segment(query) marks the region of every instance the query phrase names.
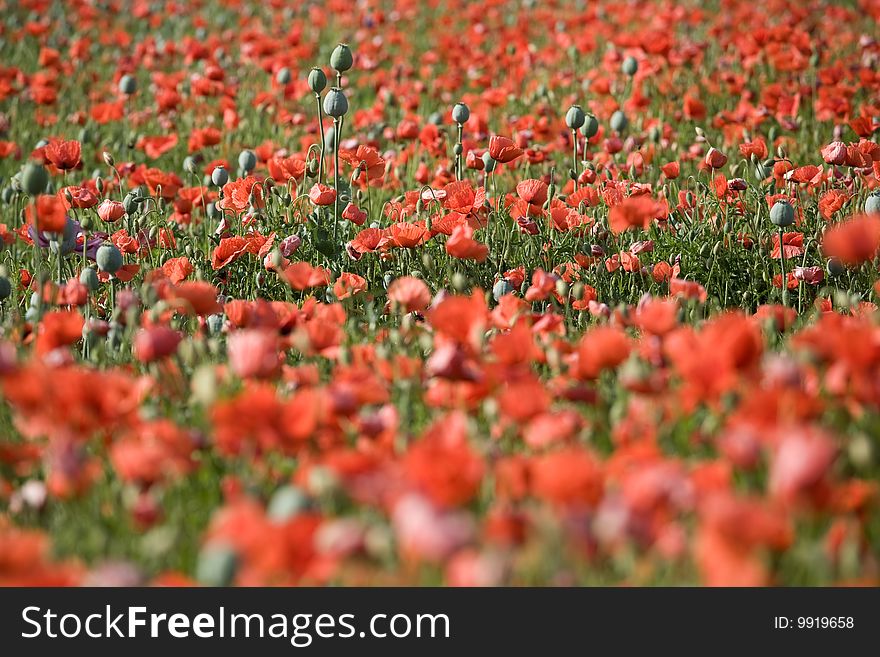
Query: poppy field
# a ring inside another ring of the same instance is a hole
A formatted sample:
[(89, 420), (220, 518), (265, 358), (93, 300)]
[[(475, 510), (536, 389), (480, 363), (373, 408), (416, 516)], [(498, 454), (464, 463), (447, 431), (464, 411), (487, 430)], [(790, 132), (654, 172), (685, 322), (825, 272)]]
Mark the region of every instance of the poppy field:
[(0, 585), (38, 585), (880, 585), (880, 71), (880, 1), (691, 1), (329, 0), (325, 2), (0, 0)]

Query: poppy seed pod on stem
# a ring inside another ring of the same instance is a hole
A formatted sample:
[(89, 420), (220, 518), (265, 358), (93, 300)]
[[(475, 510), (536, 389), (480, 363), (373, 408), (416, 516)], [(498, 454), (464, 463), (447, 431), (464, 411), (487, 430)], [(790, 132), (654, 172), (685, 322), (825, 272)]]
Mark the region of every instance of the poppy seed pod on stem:
[(330, 61), (331, 67), (340, 74), (349, 70), (353, 64), (353, 58), (351, 50), (347, 44), (338, 44), (331, 54)]
[(565, 119), (566, 126), (571, 130), (572, 144), (572, 162), (571, 177), (574, 182), (574, 190), (578, 191), (578, 177), (579, 173), (577, 163), (577, 152), (578, 148), (577, 137), (577, 130), (583, 126), (586, 119), (586, 115), (580, 105), (572, 105), (566, 114)]
[(457, 102), (452, 109), (452, 117), (453, 121), (460, 125), (465, 123), (469, 120), (470, 114), (468, 106), (462, 102)]
[(864, 208), (865, 213), (870, 214), (880, 213), (880, 193), (875, 192), (868, 196), (865, 203)]
[(332, 87), (323, 100), (323, 109), (326, 114), (334, 119), (338, 119), (344, 116), (348, 111), (348, 101), (343, 91), (338, 87)]
[(227, 170), (222, 166), (217, 166), (212, 172), (211, 176), (211, 180), (214, 185), (218, 187), (222, 187), (227, 184), (229, 180), (229, 176)]
[(621, 67), (622, 72), (626, 75), (631, 77), (635, 75), (638, 70), (638, 63), (636, 59), (631, 56), (627, 56), (624, 60)]
[(770, 212), (770, 218), (772, 223), (776, 226), (781, 228), (786, 227), (794, 223), (794, 209), (788, 201), (784, 200), (780, 200), (775, 202)]
[(111, 244), (106, 244), (98, 248), (96, 255), (96, 262), (100, 270), (110, 274), (115, 274), (123, 266), (123, 258), (121, 253), (115, 245)]
[(463, 133), (463, 124), (467, 122), (470, 116), (469, 108), (463, 102), (459, 102), (453, 107), (452, 114), (453, 121), (457, 124), (457, 142), (454, 149), (455, 161), (456, 179), (461, 181), (463, 172), (463, 163), (462, 159), (463, 147), (462, 141)]
[(590, 113), (585, 115), (585, 119), (583, 124), (580, 128), (581, 134), (588, 140), (595, 136), (598, 133), (599, 125), (598, 121), (593, 114)]
[(291, 80), (291, 72), (287, 67), (283, 67), (277, 71), (275, 78), (276, 82), (281, 85), (287, 85)]
[(318, 67), (313, 67), (310, 71), (308, 77), (308, 85), (312, 92), (319, 95), (326, 87), (327, 83), (327, 79), (326, 75), (322, 69)]
[(120, 79), (118, 87), (120, 92), (127, 96), (133, 95), (137, 89), (137, 80), (133, 75), (127, 74), (122, 76)]
[(256, 156), (252, 150), (244, 150), (239, 154), (238, 159), (239, 167), (246, 173), (248, 173), (254, 169), (256, 165)]
[(565, 118), (565, 123), (570, 130), (577, 130), (585, 124), (586, 116), (580, 105), (572, 105), (567, 112)]

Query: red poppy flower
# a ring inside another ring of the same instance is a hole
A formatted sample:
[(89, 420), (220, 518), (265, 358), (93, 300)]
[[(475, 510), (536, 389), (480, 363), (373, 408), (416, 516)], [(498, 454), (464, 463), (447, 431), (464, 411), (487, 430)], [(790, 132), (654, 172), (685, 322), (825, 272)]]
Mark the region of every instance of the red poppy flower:
[(51, 140), (45, 149), (45, 156), (48, 161), (60, 170), (65, 171), (76, 168), (81, 163), (81, 146), (80, 142), (73, 140)]
[(514, 161), (524, 153), (510, 138), (495, 135), (490, 137), (489, 146), (489, 153), (492, 158), (500, 163), (508, 163)]

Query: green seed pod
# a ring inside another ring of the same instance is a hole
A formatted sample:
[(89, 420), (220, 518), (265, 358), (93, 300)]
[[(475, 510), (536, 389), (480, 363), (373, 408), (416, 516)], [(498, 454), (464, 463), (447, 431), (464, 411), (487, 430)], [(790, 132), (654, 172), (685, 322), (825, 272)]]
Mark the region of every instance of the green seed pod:
[(787, 200), (780, 200), (775, 202), (770, 212), (770, 218), (772, 223), (778, 227), (787, 227), (794, 223), (794, 209)]
[(95, 229), (95, 219), (92, 214), (87, 214), (82, 217), (80, 224), (83, 230), (88, 231)]
[(257, 166), (257, 157), (253, 151), (245, 149), (240, 153), (238, 155), (238, 164), (245, 173), (249, 173), (254, 170), (254, 167)]
[(461, 143), (456, 143), (453, 148), (453, 153), (457, 156), (461, 155), (463, 151), (463, 147)]
[(98, 248), (96, 255), (96, 261), (99, 269), (112, 275), (116, 273), (123, 265), (123, 258), (121, 253), (115, 245), (111, 244), (105, 244)]
[(330, 64), (333, 69), (340, 73), (348, 71), (353, 66), (353, 56), (348, 44), (338, 44), (331, 54), (330, 60)]
[(206, 546), (199, 554), (195, 572), (197, 581), (203, 585), (220, 587), (230, 585), (234, 579), (238, 566), (238, 558), (235, 552), (230, 546), (215, 544)]
[(655, 125), (656, 126), (652, 126), (649, 132), (649, 140), (655, 143), (659, 143), (662, 138), (662, 131), (659, 126)]
[(85, 285), (90, 291), (94, 291), (98, 289), (99, 285), (99, 281), (96, 270), (91, 267), (86, 267), (81, 273), (79, 279), (81, 284)]
[(127, 96), (133, 95), (137, 89), (137, 80), (133, 75), (127, 74), (122, 76), (119, 82), (119, 91)]
[(348, 111), (349, 105), (346, 97), (342, 90), (338, 87), (333, 87), (324, 98), (323, 105), (324, 112), (329, 116), (337, 119), (344, 116)]
[(24, 167), (21, 173), (21, 180), (22, 188), (28, 195), (35, 196), (45, 192), (49, 181), (48, 173), (42, 165), (32, 162), (28, 162)]
[(211, 175), (211, 179), (213, 184), (218, 187), (222, 187), (227, 184), (229, 180), (229, 176), (227, 170), (222, 166), (217, 166), (213, 171)]
[(308, 87), (316, 94), (320, 94), (326, 87), (327, 83), (327, 79), (326, 75), (322, 69), (314, 66), (310, 71), (308, 77)]
[(452, 118), (454, 122), (460, 125), (465, 124), (469, 120), (470, 114), (468, 106), (462, 102), (458, 102), (452, 109)]
[(288, 485), (280, 488), (274, 493), (268, 505), (267, 511), (267, 515), (269, 519), (275, 522), (284, 522), (295, 517), (304, 511), (309, 508), (309, 500), (305, 493), (298, 487), (292, 485)]
[(4, 276), (0, 276), (0, 302), (6, 299), (12, 294), (12, 287), (10, 281)]
[(570, 130), (578, 130), (583, 126), (586, 120), (586, 115), (580, 105), (572, 105), (567, 112), (565, 118), (565, 123)]
[(610, 126), (616, 133), (623, 133), (627, 128), (629, 124), (628, 119), (622, 110), (617, 110), (612, 115), (610, 121)]
[(510, 282), (505, 279), (500, 279), (494, 284), (492, 294), (495, 301), (500, 301), (500, 299), (508, 294), (512, 293), (514, 289)]
[(468, 281), (467, 276), (460, 272), (455, 272), (452, 277), (451, 281), (454, 289), (459, 292), (464, 291), (467, 287)]
[(631, 56), (627, 56), (624, 60), (621, 67), (622, 72), (626, 75), (630, 77), (634, 76), (638, 70), (638, 63), (636, 59)]
[(123, 206), (126, 214), (130, 216), (136, 214), (139, 204), (139, 198), (135, 192), (130, 192), (123, 198)]
[(292, 77), (290, 70), (286, 66), (277, 71), (275, 78), (276, 82), (281, 85), (287, 85), (291, 81)]
[(828, 259), (827, 266), (827, 271), (830, 277), (837, 277), (843, 275), (846, 271), (845, 267), (841, 261), (837, 257), (833, 257)]
[(598, 133), (599, 125), (598, 121), (592, 113), (585, 114), (584, 122), (580, 129), (581, 134), (588, 139), (592, 138)]
[(865, 203), (864, 208), (865, 213), (871, 214), (880, 213), (880, 193), (875, 192), (868, 196)]

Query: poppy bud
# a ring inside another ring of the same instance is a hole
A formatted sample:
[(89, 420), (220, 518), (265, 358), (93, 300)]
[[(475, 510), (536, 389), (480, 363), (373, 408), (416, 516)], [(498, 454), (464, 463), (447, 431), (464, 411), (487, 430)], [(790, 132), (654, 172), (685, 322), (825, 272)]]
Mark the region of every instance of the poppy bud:
[(712, 169), (721, 169), (727, 162), (727, 156), (717, 149), (711, 146), (705, 157), (705, 164)]
[(240, 168), (246, 173), (248, 173), (254, 169), (256, 165), (256, 156), (253, 151), (245, 149), (238, 155), (238, 163)]
[(458, 102), (453, 108), (452, 113), (452, 118), (455, 123), (461, 125), (467, 122), (470, 116), (470, 112), (468, 106), (462, 102)]
[(45, 192), (49, 180), (47, 171), (42, 165), (32, 162), (28, 162), (24, 167), (21, 174), (21, 182), (23, 190), (29, 195), (34, 196)]
[(620, 133), (624, 132), (628, 126), (629, 122), (627, 117), (621, 110), (617, 110), (612, 115), (610, 121), (610, 126), (615, 132)]
[(291, 72), (287, 67), (283, 67), (277, 71), (275, 78), (277, 83), (281, 85), (287, 85), (291, 80)]
[(624, 60), (621, 67), (622, 72), (626, 75), (631, 77), (635, 75), (638, 70), (638, 63), (636, 59), (631, 56), (627, 56)]
[(590, 113), (585, 115), (585, 119), (583, 124), (580, 128), (581, 134), (588, 139), (592, 138), (597, 134), (599, 126), (598, 121), (594, 115)]
[(112, 244), (106, 244), (98, 248), (96, 255), (96, 261), (98, 266), (101, 271), (111, 274), (115, 274), (123, 265), (123, 260), (122, 255), (118, 248)]
[(129, 192), (124, 198), (122, 202), (124, 210), (127, 215), (133, 215), (137, 210), (139, 203), (139, 197), (133, 192)]
[(347, 44), (340, 44), (332, 51), (330, 59), (330, 64), (333, 69), (341, 73), (350, 69), (353, 64), (353, 57), (350, 49)]
[(337, 119), (344, 116), (348, 110), (348, 102), (346, 97), (342, 90), (337, 87), (333, 87), (324, 98), (323, 105), (324, 112), (329, 116)]
[(85, 285), (90, 291), (94, 291), (98, 289), (99, 283), (97, 273), (93, 267), (86, 267), (81, 273), (79, 279), (81, 284)]
[(788, 201), (784, 200), (776, 201), (770, 211), (770, 218), (772, 223), (780, 228), (788, 226), (794, 223), (794, 209)]
[(865, 213), (871, 214), (880, 213), (880, 193), (875, 192), (868, 196), (865, 203), (864, 208)]
[(127, 74), (120, 79), (118, 88), (120, 92), (128, 96), (133, 95), (137, 89), (137, 80), (133, 75)]
[(317, 67), (313, 67), (310, 71), (308, 77), (308, 87), (316, 94), (320, 94), (325, 88), (327, 84), (327, 77), (323, 70)]
[(102, 157), (106, 165), (110, 167), (115, 167), (115, 161), (112, 155), (107, 151), (102, 151)]
[(565, 280), (559, 279), (556, 283), (555, 288), (558, 295), (564, 298), (568, 295), (569, 289), (569, 285)]
[(586, 116), (580, 105), (572, 105), (569, 109), (565, 117), (565, 123), (570, 130), (577, 130), (583, 126), (586, 120)]
[(571, 290), (572, 298), (578, 300), (582, 298), (585, 290), (585, 286), (582, 282), (578, 281), (573, 285)]
[(217, 166), (213, 171), (211, 175), (211, 179), (213, 184), (218, 187), (221, 187), (227, 184), (229, 177), (228, 173), (223, 166)]
[(10, 282), (5, 276), (0, 276), (0, 301), (7, 299), (11, 295), (12, 289)]
[(496, 161), (487, 151), (482, 155), (482, 159), (484, 164), (484, 170), (488, 173), (492, 173), (494, 170), (496, 165)]
[(451, 281), (454, 289), (460, 292), (466, 289), (468, 281), (467, 277), (463, 273), (459, 272), (455, 272), (452, 277)]

